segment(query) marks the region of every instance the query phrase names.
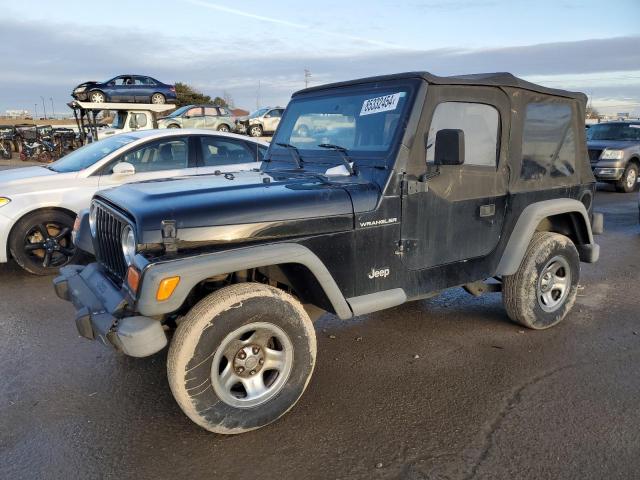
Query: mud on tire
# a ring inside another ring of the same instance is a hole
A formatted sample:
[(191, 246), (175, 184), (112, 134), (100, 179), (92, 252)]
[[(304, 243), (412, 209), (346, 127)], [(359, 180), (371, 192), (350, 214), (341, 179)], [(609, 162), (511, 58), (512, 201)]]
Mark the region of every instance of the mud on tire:
[(503, 277), (503, 302), (508, 315), (516, 323), (532, 329), (546, 329), (559, 323), (571, 309), (576, 298), (580, 272), (579, 256), (574, 244), (568, 237), (553, 232), (535, 232), (520, 266), (515, 274)]
[[(269, 286), (253, 283), (244, 283), (223, 288), (202, 299), (179, 324), (169, 350), (167, 365), (169, 383), (174, 397), (185, 414), (194, 422), (209, 431), (225, 434), (237, 434), (262, 427), (278, 419), (294, 406), (306, 388), (314, 368), (316, 353), (316, 339), (313, 324), (300, 303), (287, 293)], [(259, 376), (265, 390), (262, 397), (252, 394), (259, 391), (252, 386)]]

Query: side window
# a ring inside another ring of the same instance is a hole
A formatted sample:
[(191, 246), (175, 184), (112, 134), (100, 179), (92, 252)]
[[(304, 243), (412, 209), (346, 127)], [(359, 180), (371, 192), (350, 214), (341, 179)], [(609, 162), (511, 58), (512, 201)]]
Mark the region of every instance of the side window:
[(188, 138), (172, 138), (153, 142), (131, 152), (127, 153), (119, 160), (130, 163), (135, 167), (136, 172), (152, 172), (157, 171), (188, 168)]
[(223, 107), (219, 107), (218, 109), (221, 116), (226, 116), (230, 115), (228, 111)]
[(217, 116), (217, 112), (215, 108), (211, 107), (205, 107), (204, 110), (204, 115), (207, 116)]
[(255, 153), (251, 152), (244, 142), (220, 137), (215, 137), (203, 136), (201, 139), (203, 164), (208, 167), (215, 166), (219, 166), (243, 163), (248, 163), (256, 161)]
[(464, 132), (465, 144), (465, 165), (471, 165), (497, 167), (498, 150), (499, 114), (496, 108), (486, 104), (457, 102), (445, 102), (437, 105), (433, 115), (428, 135), (427, 163), (434, 163), (435, 144), (437, 132), (443, 129), (460, 129)]
[(572, 107), (568, 104), (547, 102), (529, 103), (526, 109), (523, 134), (521, 178), (525, 180), (538, 180), (544, 177), (558, 177), (571, 176), (575, 170), (576, 145), (574, 129), (572, 119)]
[(129, 123), (130, 128), (143, 128), (147, 126), (147, 116), (143, 113), (135, 113), (131, 115)]
[(270, 117), (271, 118), (279, 118), (282, 116), (282, 112), (284, 111), (277, 109), (273, 110), (271, 110), (266, 116)]
[(188, 110), (185, 115), (190, 117), (201, 116), (202, 116), (202, 108), (200, 107), (195, 107)]

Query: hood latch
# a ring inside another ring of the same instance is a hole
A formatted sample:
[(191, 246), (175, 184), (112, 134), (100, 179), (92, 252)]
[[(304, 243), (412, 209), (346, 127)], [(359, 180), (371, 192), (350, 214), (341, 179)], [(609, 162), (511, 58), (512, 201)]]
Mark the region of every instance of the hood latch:
[(175, 220), (163, 220), (161, 223), (161, 231), (163, 242), (165, 248), (165, 252), (170, 255), (175, 255), (178, 249), (177, 246), (177, 229)]

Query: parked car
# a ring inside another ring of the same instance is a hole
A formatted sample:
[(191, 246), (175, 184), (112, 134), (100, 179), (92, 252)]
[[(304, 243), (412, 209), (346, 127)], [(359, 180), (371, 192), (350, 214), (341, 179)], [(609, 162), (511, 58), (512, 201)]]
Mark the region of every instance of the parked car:
[(245, 133), (253, 137), (259, 137), (265, 134), (273, 134), (278, 126), (285, 108), (279, 107), (274, 108), (270, 107), (266, 107), (255, 111), (246, 117), (240, 117), (236, 123), (236, 131), (239, 133)]
[(227, 172), (257, 168), (267, 149), (268, 144), (234, 134), (195, 130), (146, 130), (117, 135), (85, 146), (48, 165), (0, 171), (0, 262), (5, 263), (11, 256), (24, 269), (35, 274), (48, 274), (56, 272), (59, 267), (78, 259), (78, 253), (71, 242), (71, 233), (76, 213), (88, 207), (93, 194), (99, 190), (131, 182), (181, 176), (211, 174), (217, 171)]
[(104, 82), (90, 81), (82, 83), (73, 90), (72, 95), (76, 100), (95, 103), (118, 102), (128, 102), (161, 104), (175, 102), (177, 98), (176, 95), (175, 86), (171, 85), (165, 84), (149, 76), (135, 75), (120, 75)]
[(640, 121), (618, 121), (595, 124), (587, 130), (587, 142), (590, 161), (595, 176), (598, 181), (614, 184), (617, 190), (621, 192), (631, 192), (637, 188), (638, 176), (640, 169)]
[[(158, 113), (164, 114), (176, 107), (172, 105), (156, 104), (158, 105), (145, 105), (138, 108), (134, 107), (119, 108), (110, 110), (113, 116), (110, 124), (98, 129), (97, 134), (99, 140), (117, 134), (140, 130), (147, 130), (159, 128), (158, 121), (156, 120)], [(78, 105), (82, 106), (82, 102)]]
[(234, 130), (235, 124), (232, 114), (227, 108), (211, 105), (188, 105), (179, 108), (167, 116), (158, 119), (158, 128), (192, 128), (209, 129), (224, 132), (229, 132)]
[[(501, 291), (506, 313), (514, 322), (532, 329), (546, 329), (563, 320), (576, 302), (582, 262), (597, 262), (600, 253), (592, 231), (594, 179), (587, 157), (584, 128), (585, 95), (537, 86), (508, 74), (468, 75), (450, 78), (415, 72), (364, 79), (308, 89), (293, 95), (260, 171), (242, 172), (232, 176), (139, 183), (99, 192), (78, 222), (77, 244), (98, 259), (88, 266), (66, 266), (54, 281), (57, 296), (75, 305), (73, 320), (80, 335), (137, 357), (152, 355), (170, 344), (167, 363), (168, 381), (175, 399), (187, 416), (205, 430), (233, 435), (265, 426), (288, 412), (306, 389), (314, 369), (317, 347), (313, 320), (327, 310), (344, 320), (430, 296), (443, 289), (463, 285), (472, 295)], [(312, 119), (320, 133), (300, 136), (298, 127)]]

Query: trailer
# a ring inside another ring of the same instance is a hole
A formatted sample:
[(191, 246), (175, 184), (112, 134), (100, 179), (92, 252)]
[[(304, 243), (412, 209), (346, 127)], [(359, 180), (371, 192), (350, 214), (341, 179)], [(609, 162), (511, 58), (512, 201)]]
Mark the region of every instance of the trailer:
[[(176, 109), (176, 105), (168, 104), (146, 104), (124, 103), (103, 103), (83, 102), (75, 100), (66, 104), (72, 109), (82, 143), (84, 144), (116, 134), (136, 130), (157, 128), (157, 115)], [(115, 118), (109, 128), (103, 129), (98, 123), (98, 114), (104, 111), (115, 111)]]

